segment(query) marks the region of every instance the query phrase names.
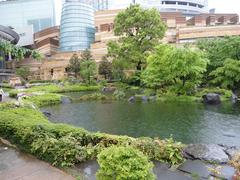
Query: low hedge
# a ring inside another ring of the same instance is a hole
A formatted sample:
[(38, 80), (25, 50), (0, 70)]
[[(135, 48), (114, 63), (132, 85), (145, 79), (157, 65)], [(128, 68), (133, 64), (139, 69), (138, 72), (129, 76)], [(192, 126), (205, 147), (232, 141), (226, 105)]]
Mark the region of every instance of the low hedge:
[(33, 103), (35, 105), (39, 107), (48, 106), (50, 105), (61, 104), (61, 98), (64, 96), (57, 94), (51, 94), (47, 93), (49, 94), (35, 95), (34, 95), (24, 98), (24, 101)]
[(118, 136), (99, 133), (92, 133), (83, 129), (63, 124), (55, 124), (48, 121), (42, 113), (37, 110), (28, 108), (16, 107), (13, 105), (7, 104), (9, 105), (2, 106), (0, 116), (0, 136), (8, 140), (12, 143), (16, 145), (22, 150), (32, 154), (43, 160), (50, 162), (54, 165), (62, 167), (69, 166), (88, 160), (96, 158), (99, 153), (105, 148), (113, 145), (126, 146), (130, 146), (139, 150), (151, 159), (157, 160), (174, 164), (178, 164), (183, 161), (182, 150), (183, 145), (180, 143), (176, 143), (171, 139), (164, 140), (148, 138), (138, 138), (138, 139), (125, 136)]
[(73, 92), (88, 91), (95, 91), (100, 89), (100, 87), (98, 86), (93, 86), (79, 85), (78, 84), (74, 85), (70, 85), (66, 84), (61, 85), (51, 84), (53, 85), (39, 86), (35, 86), (25, 90), (27, 91), (25, 92), (40, 92), (57, 93)]

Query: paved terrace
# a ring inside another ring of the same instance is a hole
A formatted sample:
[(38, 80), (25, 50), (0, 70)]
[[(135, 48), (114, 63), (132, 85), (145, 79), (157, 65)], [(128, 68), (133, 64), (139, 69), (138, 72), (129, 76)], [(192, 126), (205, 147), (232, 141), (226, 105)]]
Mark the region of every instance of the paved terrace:
[(32, 156), (24, 154), (11, 147), (4, 145), (0, 140), (0, 179), (3, 180), (72, 180), (76, 179), (67, 174), (56, 168), (55, 168), (48, 164), (37, 159)]

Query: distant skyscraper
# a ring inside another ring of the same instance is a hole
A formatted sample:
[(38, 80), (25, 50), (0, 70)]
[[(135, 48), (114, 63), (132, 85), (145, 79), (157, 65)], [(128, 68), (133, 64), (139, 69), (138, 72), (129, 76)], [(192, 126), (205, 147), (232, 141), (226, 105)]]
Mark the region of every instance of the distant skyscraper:
[(60, 29), (60, 50), (63, 51), (80, 51), (91, 48), (90, 47), (91, 43), (93, 43), (95, 38), (94, 12), (93, 6), (87, 3), (80, 0), (67, 0), (64, 4), (62, 10), (61, 22)]

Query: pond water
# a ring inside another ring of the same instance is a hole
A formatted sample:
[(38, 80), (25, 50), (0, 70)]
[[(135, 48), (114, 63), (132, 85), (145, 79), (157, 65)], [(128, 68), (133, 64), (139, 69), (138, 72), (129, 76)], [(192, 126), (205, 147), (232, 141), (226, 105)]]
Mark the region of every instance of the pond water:
[(162, 102), (136, 103), (129, 103), (126, 101), (120, 101), (100, 102), (91, 101), (89, 102), (81, 102), (69, 104), (65, 104), (42, 108), (52, 114), (50, 121), (57, 123), (65, 123), (84, 128), (90, 131), (96, 132), (97, 131), (120, 135), (127, 135), (135, 137), (140, 137), (145, 136), (165, 138), (172, 136), (174, 139), (185, 143), (219, 143), (229, 145), (235, 145), (240, 146), (240, 105), (234, 105), (226, 103), (218, 106), (206, 106), (200, 103), (166, 103)]

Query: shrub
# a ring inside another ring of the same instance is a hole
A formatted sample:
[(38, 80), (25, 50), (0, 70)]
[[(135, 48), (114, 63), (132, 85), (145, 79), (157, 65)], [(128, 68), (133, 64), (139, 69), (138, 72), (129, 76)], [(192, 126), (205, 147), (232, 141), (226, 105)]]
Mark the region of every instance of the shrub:
[(172, 140), (155, 140), (150, 138), (144, 139), (137, 139), (125, 136), (118, 136), (99, 133), (91, 133), (83, 129), (63, 124), (55, 124), (50, 122), (44, 117), (42, 113), (37, 110), (26, 108), (18, 108), (13, 104), (5, 104), (0, 106), (1, 113), (0, 114), (0, 136), (8, 140), (19, 147), (22, 150), (37, 156), (38, 158), (49, 162), (57, 166), (70, 166), (77, 163), (95, 158), (102, 150), (112, 145), (125, 146), (130, 146), (139, 150), (151, 159), (174, 164), (181, 163), (183, 159), (181, 152), (183, 146), (179, 143), (176, 143)]
[(33, 80), (29, 81), (30, 84), (41, 83), (51, 83), (56, 81), (54, 80), (55, 81), (52, 80)]
[(229, 90), (218, 88), (205, 88), (207, 89), (203, 89), (199, 91), (196, 95), (196, 96), (201, 97), (204, 95), (208, 93), (215, 93), (221, 95), (223, 99), (230, 99), (232, 96), (232, 92)]
[(17, 98), (18, 92), (17, 90), (12, 90), (10, 91), (9, 92), (9, 97), (13, 98)]
[(31, 102), (38, 106), (39, 107), (47, 106), (48, 105), (52, 105), (59, 104), (61, 103), (61, 99), (62, 95), (54, 94), (43, 94), (41, 95), (36, 95), (28, 97), (27, 97), (23, 100), (30, 102)]
[(109, 97), (107, 97), (107, 96), (100, 93), (94, 93), (92, 94), (84, 95), (79, 98), (79, 100), (83, 101), (92, 100), (106, 100), (111, 98)]
[(239, 174), (240, 172), (240, 152), (239, 152), (235, 154), (233, 158), (230, 162), (230, 163), (238, 172)]
[(121, 147), (113, 146), (111, 147), (106, 149), (101, 152), (98, 156), (98, 162), (100, 166), (100, 170), (97, 173), (97, 179), (102, 180), (109, 180), (113, 179), (120, 180), (150, 180), (155, 179), (152, 171), (153, 165), (153, 163), (149, 162), (149, 159), (141, 152), (137, 150), (132, 147)]
[(117, 90), (115, 91), (114, 91), (113, 95), (115, 99), (120, 100), (125, 98), (126, 96), (127, 95), (123, 92), (125, 91)]

